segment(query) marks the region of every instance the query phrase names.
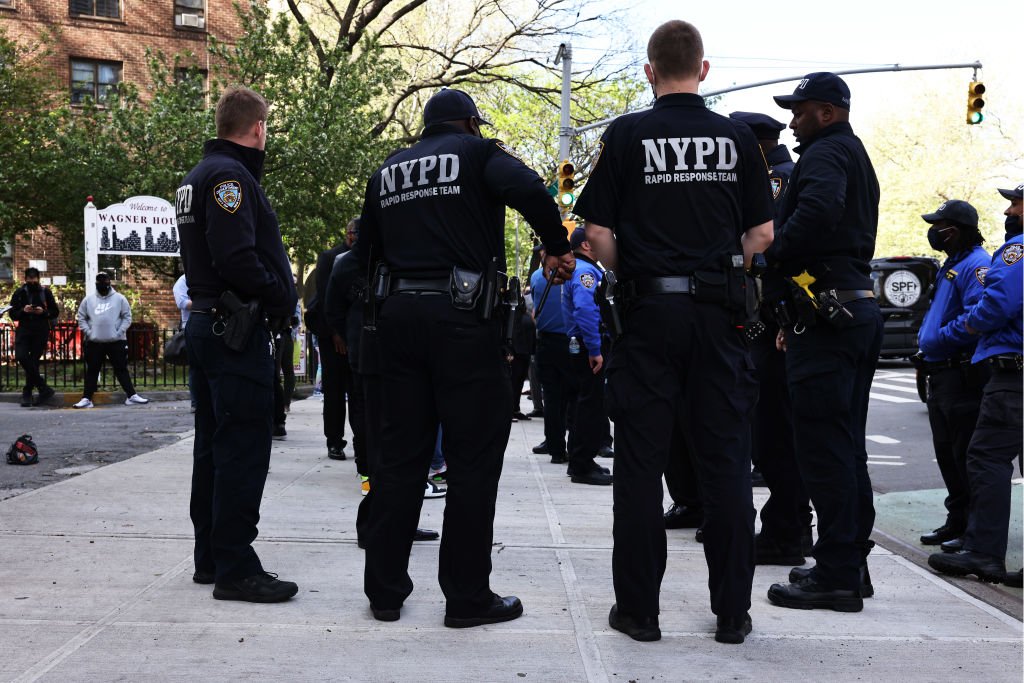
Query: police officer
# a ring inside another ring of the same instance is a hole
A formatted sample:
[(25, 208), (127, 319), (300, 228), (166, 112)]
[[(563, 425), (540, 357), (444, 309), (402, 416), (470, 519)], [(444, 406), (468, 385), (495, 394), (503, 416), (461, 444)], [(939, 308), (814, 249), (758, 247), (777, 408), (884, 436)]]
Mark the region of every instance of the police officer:
[(395, 621), (413, 586), (407, 571), (412, 538), (422, 500), (423, 478), (432, 458), (439, 421), (444, 431), (448, 484), (447, 504), (440, 552), (439, 582), (447, 600), (445, 625), (458, 628), (510, 620), (523, 614), (519, 598), (497, 596), (489, 586), (495, 500), (512, 414), (507, 366), (504, 361), (494, 293), (501, 287), (498, 272), (505, 270), (503, 229), (505, 205), (515, 208), (540, 235), (549, 251), (546, 266), (564, 279), (575, 265), (558, 211), (539, 176), (523, 164), (502, 142), (481, 138), (482, 119), (472, 99), (460, 90), (444, 89), (430, 98), (424, 108), (424, 130), (419, 142), (389, 158), (371, 178), (367, 186), (356, 258), (381, 263), (372, 285), (381, 298), (376, 325), (382, 360), (383, 427), (381, 457), (372, 485), (374, 498), (367, 537), (364, 589), (376, 620)]
[(977, 209), (965, 201), (951, 199), (941, 204), (936, 211), (921, 216), (929, 225), (927, 236), (931, 248), (947, 253), (947, 257), (936, 275), (936, 284), (932, 301), (918, 334), (919, 352), (913, 360), (928, 382), (927, 405), (937, 463), (948, 493), (944, 502), (947, 511), (946, 520), (941, 526), (919, 538), (924, 545), (935, 545), (958, 540), (966, 529), (969, 497), (966, 463), (967, 449), (976, 424), (984, 385), (988, 378), (987, 365), (972, 366), (971, 361), (978, 339), (964, 328), (964, 312), (978, 302), (991, 258), (981, 246), (983, 239), (978, 229)]
[(563, 286), (561, 303), (569, 337), (569, 367), (575, 379), (577, 389), (576, 400), (569, 408), (573, 413), (567, 471), (573, 483), (596, 485), (611, 485), (612, 479), (609, 471), (596, 463), (595, 458), (610, 430), (604, 402), (604, 357), (608, 351), (604, 348), (600, 312), (594, 296), (603, 278), (603, 270), (593, 258), (593, 252), (586, 238), (586, 231), (582, 226), (576, 228), (570, 236), (570, 245), (576, 257), (576, 269), (571, 279)]
[(957, 576), (974, 575), (985, 582), (1005, 582), (1020, 587), (1020, 571), (1006, 577), (1005, 560), (1011, 505), (1011, 481), (1014, 463), (1022, 454), (1022, 320), (1024, 306), (1024, 246), (1021, 236), (1024, 184), (1012, 189), (999, 189), (1000, 194), (1011, 202), (1005, 212), (1007, 241), (993, 256), (980, 299), (967, 313), (963, 328), (970, 334), (980, 335), (972, 362), (989, 364), (991, 377), (985, 386), (977, 424), (967, 452), (967, 473), (970, 485), (970, 507), (962, 551), (955, 553), (940, 553), (929, 556), (929, 565), (942, 573)]
[(696, 91), (709, 70), (698, 30), (684, 21), (670, 21), (656, 28), (648, 43), (645, 72), (657, 98), (651, 111), (620, 116), (604, 132), (602, 151), (574, 210), (587, 220), (587, 236), (599, 260), (624, 283), (618, 296), (628, 298), (622, 317), (624, 331), (615, 344), (607, 379), (608, 414), (616, 424), (613, 577), (616, 601), (609, 615), (610, 626), (640, 641), (659, 640), (659, 591), (666, 564), (666, 540), (661, 479), (668, 457), (682, 457), (686, 449), (672, 449), (673, 421), (680, 418), (692, 441), (704, 504), (705, 554), (708, 562), (712, 610), (717, 616), (716, 641), (740, 644), (752, 627), (748, 613), (753, 569), (754, 517), (746, 430), (757, 389), (740, 324), (744, 319), (745, 264), (772, 241), (772, 202), (764, 161), (749, 127), (711, 112)]
[(252, 544), (258, 533), (256, 525), (270, 458), (273, 402), (274, 358), (270, 351), (271, 329), (261, 320), (253, 320), (252, 330), (229, 349), (226, 331), (244, 321), (243, 311), (234, 312), (222, 303), (222, 296), (231, 291), (241, 302), (258, 302), (267, 317), (287, 324), (298, 299), (276, 217), (259, 183), (265, 155), (268, 105), (262, 96), (247, 88), (235, 87), (226, 89), (217, 103), (215, 118), (218, 138), (205, 142), (203, 160), (187, 174), (176, 194), (176, 210), (182, 259), (192, 304), (186, 337), (197, 407), (191, 506), (191, 515), (195, 530), (195, 583), (215, 583), (214, 599), (277, 603), (296, 595), (297, 585), (265, 572)]
[[(803, 565), (805, 555), (811, 554), (811, 526), (812, 516), (808, 497), (797, 467), (794, 453), (792, 410), (787, 382), (785, 354), (776, 348), (775, 342), (779, 327), (766, 308), (761, 311), (761, 321), (747, 328), (750, 348), (759, 384), (759, 397), (752, 421), (751, 436), (751, 455), (756, 475), (759, 470), (771, 494), (760, 511), (761, 531), (756, 537), (755, 564)], [(779, 135), (786, 125), (764, 114), (747, 112), (732, 112), (729, 117), (747, 124), (754, 133), (769, 166), (769, 177), (777, 216), (795, 164), (786, 146), (779, 144)], [(771, 282), (769, 278), (767, 298), (772, 297)]]
[(787, 371), (793, 410), (796, 457), (802, 478), (818, 515), (818, 539), (813, 551), (817, 566), (810, 570), (794, 569), (789, 576), (795, 583), (771, 585), (767, 595), (774, 605), (801, 609), (828, 608), (840, 611), (859, 611), (863, 608), (862, 585), (870, 586), (866, 566), (874, 517), (873, 496), (867, 465), (865, 431), (869, 392), (881, 344), (883, 323), (878, 305), (873, 296), (870, 266), (877, 228), (879, 187), (870, 159), (849, 123), (850, 91), (845, 82), (833, 73), (819, 72), (806, 75), (791, 95), (775, 96), (776, 104), (793, 112), (790, 125), (800, 146), (794, 150), (802, 156), (795, 167), (777, 219), (778, 231), (768, 254), (776, 275), (809, 283), (808, 275), (816, 280), (808, 285), (813, 299), (789, 280), (801, 313), (799, 320), (786, 325), (778, 343), (787, 345)]

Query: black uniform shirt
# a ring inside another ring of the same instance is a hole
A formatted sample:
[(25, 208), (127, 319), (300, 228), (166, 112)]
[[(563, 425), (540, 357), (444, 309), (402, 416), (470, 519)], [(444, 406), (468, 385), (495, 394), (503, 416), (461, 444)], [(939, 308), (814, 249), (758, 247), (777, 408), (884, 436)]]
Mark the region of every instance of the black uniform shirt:
[(297, 296), (287, 255), (283, 247), (277, 218), (259, 182), (264, 156), (263, 151), (220, 139), (205, 142), (203, 160), (190, 171), (176, 192), (176, 209), (182, 260), (194, 309), (201, 310), (215, 306), (221, 293), (230, 289), (245, 300), (259, 299), (267, 315), (291, 317), (294, 313)]
[(618, 117), (607, 129), (602, 139), (602, 151), (573, 211), (587, 220), (614, 229), (617, 239), (620, 278), (683, 275), (705, 268), (720, 269), (723, 255), (742, 253), (741, 234), (772, 219), (771, 195), (765, 160), (748, 125), (711, 112), (698, 94), (677, 93), (659, 97), (651, 110)]
[(358, 241), (354, 248), (361, 263), (365, 263), (371, 247), (375, 258), (383, 259), (393, 271), (409, 273), (449, 271), (454, 265), (484, 273), (493, 258), (497, 257), (499, 269), (504, 270), (504, 226), (506, 205), (520, 212), (545, 243), (551, 255), (563, 255), (570, 249), (557, 207), (539, 176), (511, 153), (501, 141), (474, 137), (446, 123), (428, 127), (418, 143), (391, 156), (368, 181)]
[(795, 164), (786, 146), (780, 144), (771, 150), (764, 156), (769, 168), (769, 176), (774, 202), (774, 209), (777, 217), (782, 205), (782, 201), (790, 180)]
[(794, 169), (777, 219), (775, 240), (766, 253), (770, 262), (778, 265), (783, 275), (793, 276), (806, 269), (819, 280), (812, 289), (872, 289), (869, 261), (873, 258), (878, 219), (879, 185), (866, 150), (846, 121), (825, 127), (818, 136), (795, 150), (801, 157)]

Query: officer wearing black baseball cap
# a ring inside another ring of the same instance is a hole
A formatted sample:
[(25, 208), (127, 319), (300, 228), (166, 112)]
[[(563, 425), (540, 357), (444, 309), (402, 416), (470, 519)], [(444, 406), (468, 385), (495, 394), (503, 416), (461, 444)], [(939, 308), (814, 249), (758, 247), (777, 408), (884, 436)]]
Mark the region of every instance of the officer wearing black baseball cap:
[[(783, 320), (778, 346), (786, 349), (787, 372), (793, 408), (796, 461), (818, 516), (818, 540), (814, 547), (815, 567), (809, 571), (798, 567), (790, 572), (790, 584), (773, 584), (767, 593), (772, 604), (803, 609), (824, 608), (855, 613), (863, 608), (863, 597), (871, 593), (866, 560), (873, 544), (869, 539), (874, 519), (873, 497), (865, 452), (865, 429), (870, 387), (881, 345), (883, 324), (870, 275), (878, 220), (879, 184), (866, 150), (849, 125), (850, 90), (836, 74), (820, 72), (805, 75), (792, 94), (774, 97), (778, 105), (793, 112), (790, 127), (800, 145), (794, 150), (801, 155), (777, 216), (775, 240), (766, 253), (774, 278), (791, 278), (806, 273), (816, 280), (808, 286), (820, 303), (823, 294), (840, 303), (827, 318), (823, 306), (805, 308), (799, 320)], [(794, 295), (772, 303), (782, 319), (801, 300)], [(795, 283), (781, 283), (792, 292)]]

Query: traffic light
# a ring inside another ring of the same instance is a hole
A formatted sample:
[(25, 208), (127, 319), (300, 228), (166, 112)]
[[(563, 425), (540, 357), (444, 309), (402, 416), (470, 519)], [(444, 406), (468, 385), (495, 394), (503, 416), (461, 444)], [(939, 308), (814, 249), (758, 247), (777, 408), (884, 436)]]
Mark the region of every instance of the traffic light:
[(574, 181), (575, 168), (573, 164), (567, 160), (563, 160), (558, 166), (558, 201), (561, 206), (568, 207), (574, 203), (575, 199), (575, 195), (573, 191), (575, 187), (575, 179)]
[(970, 125), (979, 124), (983, 121), (984, 117), (982, 110), (985, 106), (985, 102), (982, 96), (986, 91), (984, 84), (978, 81), (973, 81), (969, 83), (968, 94), (966, 122)]

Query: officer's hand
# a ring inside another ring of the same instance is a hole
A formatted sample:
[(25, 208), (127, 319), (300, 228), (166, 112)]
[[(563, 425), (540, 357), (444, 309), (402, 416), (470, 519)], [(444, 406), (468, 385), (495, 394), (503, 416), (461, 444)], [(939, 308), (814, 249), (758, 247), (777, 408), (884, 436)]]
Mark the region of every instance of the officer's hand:
[(347, 343), (339, 334), (335, 333), (332, 336), (333, 345), (335, 350), (337, 354), (342, 355), (347, 355)]
[(575, 257), (571, 251), (561, 256), (548, 255), (545, 260), (545, 275), (552, 280), (553, 284), (561, 284), (567, 281), (571, 276), (575, 269)]
[(589, 356), (589, 364), (593, 374), (598, 374), (601, 370), (603, 366), (603, 355), (598, 355), (596, 356)]
[(776, 347), (778, 351), (786, 352), (786, 341), (784, 329), (780, 329), (777, 334), (776, 343)]

